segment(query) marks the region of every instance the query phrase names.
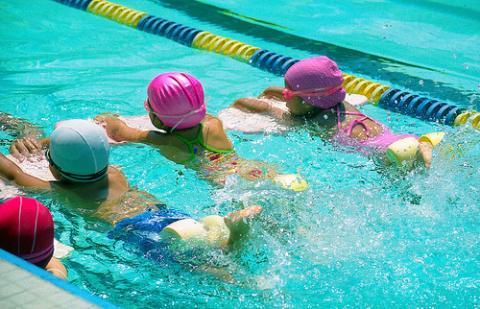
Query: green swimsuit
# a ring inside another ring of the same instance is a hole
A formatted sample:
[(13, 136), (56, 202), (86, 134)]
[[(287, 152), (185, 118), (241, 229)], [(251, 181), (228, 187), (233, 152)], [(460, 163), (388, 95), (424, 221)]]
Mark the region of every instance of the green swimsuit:
[(196, 135), (193, 139), (188, 139), (180, 135), (173, 131), (172, 134), (186, 145), (191, 155), (188, 159), (181, 163), (187, 163), (195, 159), (200, 150), (201, 150), (199, 146), (210, 152), (217, 154), (228, 154), (233, 152), (233, 149), (225, 150), (215, 148), (206, 144), (203, 139), (203, 123), (199, 123), (199, 128)]

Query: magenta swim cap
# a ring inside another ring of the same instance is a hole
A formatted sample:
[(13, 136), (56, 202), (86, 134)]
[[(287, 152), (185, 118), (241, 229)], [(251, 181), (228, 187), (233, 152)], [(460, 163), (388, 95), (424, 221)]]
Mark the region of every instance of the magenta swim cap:
[(316, 107), (324, 109), (331, 108), (344, 100), (346, 93), (342, 86), (343, 80), (342, 73), (335, 62), (325, 56), (317, 57), (301, 60), (289, 68), (284, 77), (285, 78), (286, 88), (283, 94), (286, 99), (289, 99), (296, 95), (300, 96), (304, 102)]
[[(162, 74), (153, 79), (150, 83), (147, 90), (149, 104), (152, 112), (161, 120), (164, 125), (173, 129), (184, 129), (192, 127), (200, 123), (206, 115), (206, 107), (204, 101), (204, 92), (201, 83), (194, 77), (185, 73), (172, 72)], [(145, 105), (148, 109), (148, 104)]]

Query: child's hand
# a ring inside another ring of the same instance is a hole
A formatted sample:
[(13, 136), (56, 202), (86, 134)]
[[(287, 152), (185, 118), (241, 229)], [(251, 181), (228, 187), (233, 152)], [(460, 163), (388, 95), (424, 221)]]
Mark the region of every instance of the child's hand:
[(125, 122), (118, 118), (117, 116), (109, 114), (101, 114), (103, 115), (98, 115), (95, 119), (96, 122), (103, 127), (104, 127), (107, 134), (110, 138), (118, 142), (126, 140), (127, 132), (129, 128), (125, 123)]
[(10, 151), (11, 155), (21, 162), (26, 159), (31, 161), (35, 157), (39, 156), (43, 156), (43, 148), (41, 143), (42, 142), (32, 138), (25, 138), (21, 139), (18, 139), (13, 142), (10, 147)]

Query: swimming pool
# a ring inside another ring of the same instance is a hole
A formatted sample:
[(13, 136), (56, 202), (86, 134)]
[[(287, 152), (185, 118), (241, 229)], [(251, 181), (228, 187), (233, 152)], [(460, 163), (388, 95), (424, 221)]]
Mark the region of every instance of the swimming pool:
[[(263, 184), (255, 186), (234, 182), (221, 190), (197, 179), (194, 173), (164, 159), (154, 150), (141, 146), (123, 146), (112, 149), (112, 163), (122, 166), (131, 183), (154, 194), (170, 206), (198, 216), (235, 210), (235, 202), (245, 200), (262, 204), (266, 208), (262, 218), (254, 224), (252, 236), (245, 249), (224, 257), (225, 263), (238, 265), (238, 285), (229, 284), (173, 264), (160, 264), (138, 256), (129, 246), (107, 238), (109, 226), (41, 197), (39, 198), (53, 209), (59, 240), (77, 249), (66, 263), (70, 270), (70, 279), (76, 285), (121, 306), (128, 307), (177, 305), (262, 307), (269, 306), (421, 306), (431, 305), (460, 307), (477, 304), (480, 279), (478, 208), (479, 132), (467, 128), (449, 128), (387, 112), (372, 105), (363, 110), (398, 130), (420, 134), (438, 129), (446, 130), (448, 144), (461, 147), (463, 156), (452, 158), (447, 144), (437, 150), (433, 167), (429, 172), (403, 174), (376, 166), (371, 160), (353, 152), (342, 151), (305, 132), (292, 132), (282, 136), (265, 136), (230, 133), (238, 152), (245, 157), (276, 163), (283, 171), (300, 172), (309, 180), (311, 189), (303, 193), (294, 194)], [(25, 0), (2, 4), (1, 15), (6, 24), (2, 27), (0, 109), (42, 126), (48, 134), (57, 121), (69, 118), (87, 118), (108, 110), (131, 116), (142, 113), (147, 82), (161, 71), (178, 70), (191, 72), (204, 83), (209, 111), (215, 114), (239, 97), (254, 95), (270, 84), (282, 84), (282, 79), (229, 58), (185, 47), (169, 40), (143, 33), (47, 0), (33, 3)], [(341, 68), (375, 79), (450, 100), (467, 107), (478, 105), (478, 80), (471, 71), (454, 66), (443, 55), (452, 51), (431, 51), (432, 59), (426, 59), (418, 49), (412, 48), (401, 57), (391, 52), (404, 45), (368, 47), (337, 41), (331, 36), (324, 44), (340, 46), (329, 50), (331, 58), (338, 50)], [(212, 9), (208, 13), (172, 7), (173, 1), (122, 1), (121, 3), (153, 14), (300, 58), (310, 55), (309, 51), (290, 44), (282, 45), (263, 38), (248, 35), (240, 29), (225, 28)], [(263, 18), (288, 28), (291, 33), (317, 39), (316, 33), (305, 32), (307, 21), (293, 26), (280, 17)], [(262, 12), (251, 1), (252, 11), (242, 11), (232, 2), (209, 1), (241, 14), (260, 19)], [(478, 64), (478, 54), (468, 45), (455, 47), (463, 62)], [(376, 54), (369, 62), (356, 63), (351, 51), (341, 46)], [(377, 55), (412, 63), (416, 66), (385, 60)], [(453, 27), (437, 33), (448, 39)], [(309, 15), (301, 5), (290, 9)], [(479, 28), (478, 21), (457, 17), (468, 22)], [(442, 28), (433, 20), (428, 20), (430, 27)], [(468, 36), (475, 44), (479, 33)], [(407, 6), (397, 5), (396, 11), (406, 10)], [(365, 21), (355, 21), (357, 28)]]

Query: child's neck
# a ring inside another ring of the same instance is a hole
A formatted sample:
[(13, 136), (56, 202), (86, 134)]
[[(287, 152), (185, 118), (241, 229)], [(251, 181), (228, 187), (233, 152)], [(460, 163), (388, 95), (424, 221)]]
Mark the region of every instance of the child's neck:
[(173, 131), (175, 132), (175, 133), (188, 138), (194, 138), (198, 133), (198, 129), (199, 131), (200, 124), (190, 128), (178, 130)]

